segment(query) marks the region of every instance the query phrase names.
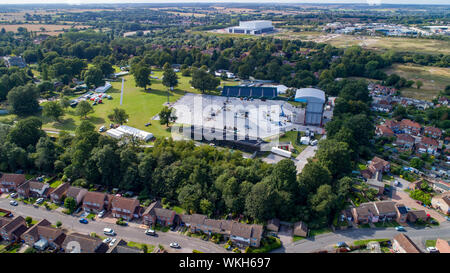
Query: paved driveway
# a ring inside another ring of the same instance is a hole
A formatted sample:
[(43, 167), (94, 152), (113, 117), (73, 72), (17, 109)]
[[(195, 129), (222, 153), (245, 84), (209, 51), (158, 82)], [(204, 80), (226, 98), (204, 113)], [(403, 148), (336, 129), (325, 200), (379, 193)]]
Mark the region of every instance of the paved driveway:
[(296, 158), (297, 163), (296, 161), (297, 174), (301, 173), (302, 170), (307, 163), (307, 159), (313, 157), (314, 157), (315, 154), (317, 150), (318, 146), (317, 145), (315, 146), (309, 146), (304, 149)]
[(401, 203), (410, 208), (415, 208), (419, 210), (424, 210), (434, 218), (441, 223), (446, 221), (446, 219), (440, 214), (436, 211), (435, 210), (424, 207), (416, 203), (416, 200), (412, 199), (406, 192), (399, 190), (394, 190), (392, 193), (392, 200)]

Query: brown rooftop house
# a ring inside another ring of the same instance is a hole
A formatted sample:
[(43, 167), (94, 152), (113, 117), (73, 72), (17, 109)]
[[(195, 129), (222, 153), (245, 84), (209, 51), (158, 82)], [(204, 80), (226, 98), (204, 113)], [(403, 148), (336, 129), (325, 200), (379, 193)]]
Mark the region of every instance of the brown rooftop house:
[(395, 205), (396, 203), (392, 201), (379, 201), (374, 203), (378, 213), (380, 221), (381, 220), (391, 220), (396, 218), (397, 216), (397, 210)]
[(65, 235), (61, 229), (56, 228), (52, 227), (50, 222), (44, 219), (37, 223), (21, 236), (27, 245), (32, 246), (42, 251), (48, 246), (52, 248), (61, 248), (63, 242), (65, 238)]
[(62, 183), (55, 189), (51, 192), (50, 197), (50, 198), (52, 202), (57, 204), (61, 203), (63, 197), (66, 193), (69, 188), (70, 188), (70, 184), (68, 183)]
[(294, 222), (293, 233), (294, 235), (303, 237), (307, 237), (308, 233), (308, 229), (306, 223), (300, 221), (295, 223)]
[(122, 239), (120, 239), (116, 241), (116, 243), (112, 246), (110, 247), (106, 253), (143, 253), (143, 251), (141, 249), (133, 247), (128, 246), (126, 242)]
[(263, 225), (250, 225), (244, 224), (237, 222), (233, 222), (231, 228), (230, 236), (230, 240), (234, 243), (239, 247), (245, 247), (249, 246), (254, 247), (259, 247), (263, 231)]
[(82, 208), (83, 206), (84, 211), (89, 212), (98, 213), (106, 208), (107, 206), (108, 195), (106, 193), (94, 192), (87, 192), (85, 196), (84, 195), (83, 203)]
[(280, 224), (280, 220), (276, 218), (272, 218), (274, 219), (269, 220), (266, 226), (266, 229), (271, 231), (278, 232), (279, 230)]
[(17, 187), (17, 191), (20, 197), (25, 198), (33, 197), (37, 198), (42, 197), (46, 197), (48, 192), (50, 188), (48, 184), (36, 181), (32, 181), (28, 180)]
[(390, 164), (389, 162), (378, 157), (374, 157), (371, 161), (369, 168), (373, 168), (376, 171), (386, 172), (390, 170)]
[(190, 215), (190, 224), (186, 223), (186, 227), (187, 226), (190, 228), (191, 232), (196, 232), (202, 230), (204, 221), (207, 217), (205, 215), (197, 214), (194, 214)]
[(1, 217), (0, 224), (0, 233), (2, 238), (7, 241), (14, 242), (20, 240), (21, 236), (26, 230), (27, 228), (25, 219), (21, 216), (17, 216), (12, 219), (4, 217)]
[(116, 196), (112, 198), (111, 205), (112, 216), (116, 218), (122, 218), (128, 221), (132, 220), (134, 218), (138, 218), (141, 216), (140, 213), (140, 202), (136, 199), (135, 199)]
[(154, 209), (157, 208), (162, 208), (162, 207), (159, 201), (154, 201), (156, 202), (151, 203), (145, 210), (142, 216), (143, 216), (143, 221), (145, 225), (152, 226), (155, 222), (156, 224), (156, 217)]
[(417, 221), (418, 220), (425, 221), (429, 218), (426, 213), (425, 210), (412, 210), (408, 212), (408, 221), (413, 223)]
[(82, 202), (84, 197), (88, 192), (89, 191), (83, 188), (70, 186), (66, 192), (66, 198), (69, 197), (73, 198), (76, 202), (78, 206), (81, 202)]
[(445, 240), (438, 238), (436, 241), (436, 247), (440, 253), (450, 253), (450, 249), (449, 242), (446, 240)]
[(17, 191), (17, 187), (26, 181), (25, 175), (21, 174), (12, 174), (2, 173), (4, 174), (0, 174), (0, 191), (1, 193), (5, 193), (15, 191)]
[(366, 224), (370, 222), (378, 222), (379, 216), (379, 214), (373, 202), (369, 202), (367, 203), (363, 203), (359, 205), (361, 206), (354, 208), (352, 208), (352, 212), (353, 220), (356, 224)]
[(108, 250), (108, 246), (103, 243), (101, 239), (92, 237), (87, 235), (76, 233), (71, 233), (73, 234), (68, 234), (63, 242), (62, 247), (66, 253), (104, 253)]
[(400, 253), (421, 253), (421, 251), (420, 250), (410, 238), (402, 233), (400, 233), (393, 238), (393, 242), (392, 247), (395, 252)]

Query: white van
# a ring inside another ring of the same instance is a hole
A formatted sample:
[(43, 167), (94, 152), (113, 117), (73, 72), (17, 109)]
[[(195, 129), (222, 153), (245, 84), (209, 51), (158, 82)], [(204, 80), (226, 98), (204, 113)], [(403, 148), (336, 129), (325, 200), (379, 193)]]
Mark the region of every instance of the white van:
[(104, 228), (104, 234), (107, 235), (113, 236), (116, 235), (115, 231), (113, 229), (109, 228)]

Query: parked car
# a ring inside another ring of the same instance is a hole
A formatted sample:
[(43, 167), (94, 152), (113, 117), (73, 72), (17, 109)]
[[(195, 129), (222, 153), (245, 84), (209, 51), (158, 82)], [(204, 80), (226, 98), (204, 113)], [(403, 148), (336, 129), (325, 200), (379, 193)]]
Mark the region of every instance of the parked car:
[(172, 248), (180, 248), (180, 245), (178, 243), (174, 242), (172, 242), (172, 244), (171, 242), (169, 246)]
[(81, 218), (79, 221), (79, 222), (84, 224), (88, 224), (88, 220), (84, 218)]
[(105, 132), (106, 131), (106, 127), (104, 126), (103, 126), (99, 128), (99, 132)]
[(15, 206), (19, 205), (18, 204), (18, 202), (14, 200), (11, 200), (10, 203), (10, 205)]
[(109, 237), (108, 237), (104, 239), (103, 242), (103, 243), (107, 244), (113, 239)]
[(170, 227), (170, 231), (174, 231), (176, 228), (176, 226), (174, 225)]
[(109, 244), (110, 247), (114, 245), (117, 240), (117, 239), (114, 238), (114, 240), (113, 238)]
[(76, 209), (74, 213), (77, 214), (81, 211), (82, 207), (80, 207)]
[(340, 248), (343, 247), (347, 247), (347, 244), (344, 242), (339, 242), (335, 245)]
[(103, 210), (98, 214), (98, 218), (99, 216), (100, 218), (105, 217), (103, 216), (107, 213), (105, 212), (107, 211)]
[(12, 198), (16, 198), (18, 194), (16, 193), (11, 193), (10, 196)]
[(157, 235), (156, 234), (156, 232), (155, 231), (151, 229), (147, 229), (145, 232), (145, 234), (153, 236)]
[(152, 124), (149, 122), (144, 125), (147, 127), (151, 125)]
[(394, 228), (398, 231), (406, 231), (404, 227), (402, 226), (398, 226)]
[(36, 204), (40, 204), (44, 202), (44, 198), (39, 198), (36, 200)]
[(112, 236), (116, 235), (115, 231), (113, 229), (109, 228), (104, 228), (104, 230), (103, 230), (105, 235), (109, 235)]
[(436, 247), (427, 247), (426, 250), (430, 253), (438, 253), (439, 252)]

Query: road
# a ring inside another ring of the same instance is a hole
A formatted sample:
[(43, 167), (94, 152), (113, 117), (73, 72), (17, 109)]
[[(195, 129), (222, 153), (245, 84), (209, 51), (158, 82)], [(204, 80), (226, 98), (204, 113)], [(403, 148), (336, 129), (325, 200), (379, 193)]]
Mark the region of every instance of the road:
[[(207, 253), (226, 253), (227, 251), (223, 247), (207, 241), (182, 235), (176, 232), (169, 231), (167, 232), (159, 232), (157, 237), (150, 236), (145, 234), (143, 229), (129, 226), (125, 227), (98, 221), (91, 221), (87, 224), (83, 224), (79, 223), (79, 218), (74, 216), (66, 215), (60, 212), (47, 210), (43, 207), (36, 208), (19, 202), (19, 205), (14, 207), (9, 204), (10, 198), (0, 198), (0, 208), (11, 211), (15, 216), (20, 215), (24, 217), (29, 216), (36, 220), (46, 219), (54, 225), (57, 221), (61, 221), (63, 228), (86, 234), (93, 232), (103, 236), (103, 228), (108, 227), (114, 229), (117, 233), (116, 238), (122, 238), (127, 241), (131, 241), (155, 245), (157, 248), (159, 244), (164, 246), (168, 251), (173, 252), (192, 253), (192, 249)], [(168, 246), (172, 242), (178, 242), (182, 249), (172, 249)]]
[(313, 146), (309, 146), (304, 149), (296, 158), (296, 162), (297, 174), (301, 173), (302, 170), (307, 163), (307, 159), (313, 157), (314, 157), (315, 154), (318, 147), (317, 145)]
[[(350, 229), (338, 231), (332, 233), (322, 234), (315, 237), (297, 241), (280, 248), (273, 251), (275, 253), (308, 253), (326, 249), (333, 249), (333, 245), (342, 241), (349, 244), (356, 240), (358, 240), (392, 238), (400, 232), (395, 230), (395, 228), (377, 228), (373, 229), (367, 228), (361, 228), (357, 229)], [(420, 228), (405, 227), (406, 232), (402, 232), (408, 236), (424, 251), (425, 247), (424, 244), (425, 240), (441, 238), (450, 238), (450, 223), (442, 223), (439, 227), (427, 228), (429, 227)]]

